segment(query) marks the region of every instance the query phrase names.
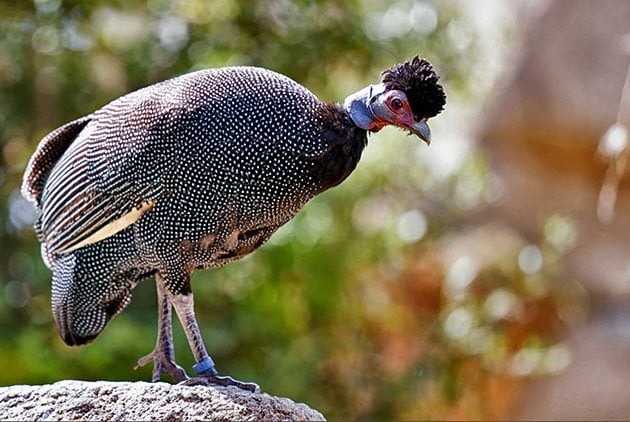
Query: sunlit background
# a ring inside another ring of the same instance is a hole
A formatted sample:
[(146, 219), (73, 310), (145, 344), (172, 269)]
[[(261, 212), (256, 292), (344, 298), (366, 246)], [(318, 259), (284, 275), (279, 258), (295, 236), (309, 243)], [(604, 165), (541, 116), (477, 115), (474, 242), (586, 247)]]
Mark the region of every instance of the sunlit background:
[[(630, 55), (630, 11), (625, 2), (585, 2), (421, 1), (177, 0), (117, 1), (38, 0), (0, 3), (0, 385), (48, 383), (64, 379), (150, 380), (151, 367), (133, 370), (134, 363), (154, 347), (157, 315), (154, 283), (147, 279), (134, 290), (134, 300), (89, 347), (69, 348), (57, 335), (50, 309), (50, 273), (43, 265), (33, 227), (34, 211), (18, 192), (25, 164), (41, 138), (52, 129), (98, 108), (126, 92), (193, 70), (231, 65), (258, 65), (291, 76), (325, 101), (343, 101), (345, 96), (378, 79), (383, 69), (419, 54), (433, 62), (449, 96), (445, 112), (430, 121), (434, 140), (430, 147), (391, 127), (371, 137), (357, 170), (340, 186), (317, 197), (257, 252), (224, 268), (195, 273), (193, 279), (198, 319), (209, 351), (222, 373), (259, 384), (265, 392), (308, 403), (332, 419), (464, 419), (530, 417), (627, 417), (630, 367), (630, 313), (624, 303), (630, 294), (630, 266), (628, 262), (628, 189), (624, 184), (629, 106), (623, 115), (622, 93)], [(180, 327), (175, 323), (177, 361), (187, 369), (194, 363)], [(612, 125), (613, 129), (596, 154), (597, 144)]]

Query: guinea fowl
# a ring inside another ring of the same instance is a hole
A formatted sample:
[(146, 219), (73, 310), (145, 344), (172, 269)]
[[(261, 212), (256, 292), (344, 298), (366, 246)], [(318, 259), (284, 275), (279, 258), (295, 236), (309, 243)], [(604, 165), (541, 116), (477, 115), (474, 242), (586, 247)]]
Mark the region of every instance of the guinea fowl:
[(156, 349), (138, 361), (138, 366), (154, 361), (152, 380), (157, 382), (165, 372), (177, 382), (190, 381), (185, 371), (175, 363), (171, 321), (172, 307), (179, 318), (195, 358), (195, 382), (234, 385), (254, 392), (258, 386), (219, 375), (205, 348), (194, 314), (190, 276), (193, 270), (220, 266), (253, 252), (316, 195), (342, 182), (355, 168), (367, 143), (367, 134), (390, 124), (407, 130), (429, 143), (431, 134), (425, 120), (438, 114), (445, 105), (445, 94), (431, 65), (419, 56), (382, 72), (381, 82), (347, 97), (343, 105), (320, 102), (310, 91), (289, 78), (269, 70), (252, 67), (232, 67), (204, 70), (180, 76), (127, 94), (96, 111), (60, 127), (42, 139), (25, 172), (21, 193), (36, 206), (38, 214), (35, 228), (42, 247), (42, 259), (52, 271), (52, 310), (59, 333), (68, 345), (81, 345), (91, 341), (103, 330), (110, 319), (130, 304), (132, 288), (141, 280), (155, 274), (158, 296), (158, 331)]

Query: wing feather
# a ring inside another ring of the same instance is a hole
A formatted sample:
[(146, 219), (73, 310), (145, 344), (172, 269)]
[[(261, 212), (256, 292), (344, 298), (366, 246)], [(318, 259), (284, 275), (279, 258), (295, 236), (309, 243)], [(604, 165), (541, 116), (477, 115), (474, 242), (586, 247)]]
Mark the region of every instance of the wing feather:
[(72, 243), (60, 243), (57, 247), (58, 253), (68, 253), (85, 246), (94, 243), (112, 236), (138, 221), (143, 214), (153, 208), (155, 201), (148, 201), (135, 208), (128, 212), (119, 218), (109, 222), (93, 232), (87, 236), (79, 237)]
[(29, 161), (24, 176), (21, 190), (24, 197), (35, 204), (39, 208), (41, 205), (41, 194), (50, 172), (55, 164), (68, 149), (77, 136), (91, 120), (91, 116), (85, 116), (64, 125), (51, 132), (41, 140), (35, 152)]
[(76, 137), (51, 170), (41, 194), (40, 232), (49, 253), (64, 254), (112, 236), (133, 224), (149, 211), (164, 193), (177, 161), (172, 155), (178, 153), (176, 132), (181, 112), (172, 103), (164, 104), (168, 96), (156, 95), (154, 91), (144, 89), (120, 98), (91, 115), (91, 120)]

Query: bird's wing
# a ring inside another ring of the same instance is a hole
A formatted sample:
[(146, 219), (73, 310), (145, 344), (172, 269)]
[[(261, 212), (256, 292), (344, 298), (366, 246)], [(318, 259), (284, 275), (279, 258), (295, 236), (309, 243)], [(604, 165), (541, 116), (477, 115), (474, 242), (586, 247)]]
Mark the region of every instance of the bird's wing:
[(92, 114), (91, 119), (76, 136), (74, 140), (55, 164), (46, 180), (40, 197), (41, 213), (39, 227), (42, 238), (49, 252), (60, 254), (69, 252), (112, 236), (137, 221), (143, 214), (151, 209), (159, 198), (168, 188), (168, 182), (177, 163), (177, 132), (180, 126), (181, 111), (168, 96), (154, 86), (153, 89), (144, 89), (120, 98)]
[(44, 185), (54, 165), (68, 148), (78, 135), (90, 121), (91, 116), (85, 116), (59, 127), (51, 132), (42, 139), (37, 149), (31, 158), (27, 166), (24, 176), (21, 190), (24, 197), (35, 204), (39, 208), (41, 208), (41, 196)]

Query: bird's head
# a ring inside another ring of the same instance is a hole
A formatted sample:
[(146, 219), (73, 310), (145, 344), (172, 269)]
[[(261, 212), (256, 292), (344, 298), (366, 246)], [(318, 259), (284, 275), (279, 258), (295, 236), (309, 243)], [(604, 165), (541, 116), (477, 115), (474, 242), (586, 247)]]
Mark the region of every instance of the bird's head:
[(429, 62), (417, 56), (411, 60), (394, 66), (382, 72), (381, 84), (371, 85), (347, 97), (344, 103), (344, 107), (357, 127), (376, 132), (388, 125), (393, 125), (408, 130), (429, 144), (432, 136), (426, 121), (441, 112), (446, 102), (446, 97), (442, 86), (438, 83), (439, 77)]

